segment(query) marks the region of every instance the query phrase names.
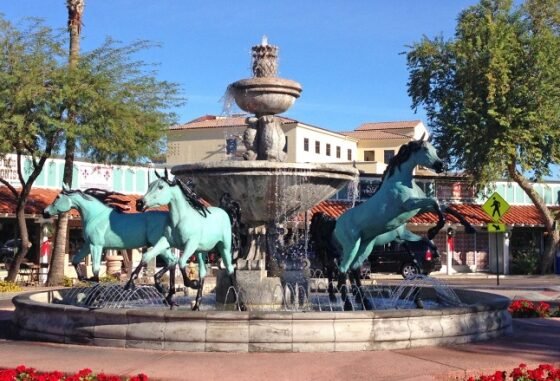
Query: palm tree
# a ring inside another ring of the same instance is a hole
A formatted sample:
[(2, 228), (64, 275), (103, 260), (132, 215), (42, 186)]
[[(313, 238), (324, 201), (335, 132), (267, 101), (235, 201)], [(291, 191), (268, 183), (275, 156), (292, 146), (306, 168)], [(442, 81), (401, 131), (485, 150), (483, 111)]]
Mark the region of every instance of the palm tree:
[[(47, 281), (47, 285), (52, 286), (61, 284), (63, 280), (64, 270), (66, 265), (65, 258), (68, 224), (68, 214), (66, 213), (59, 217), (54, 251), (52, 256), (50, 268)], [(69, 50), (69, 70), (74, 69), (78, 64), (80, 48), (80, 36), (82, 24), (82, 17), (85, 6), (85, 0), (66, 0), (66, 5), (68, 12), (68, 30), (70, 35)], [(72, 184), (74, 155), (76, 146), (76, 142), (74, 137), (67, 136), (66, 144), (64, 174), (63, 175), (63, 182), (70, 185)], [(75, 117), (71, 112), (67, 115), (70, 121)]]

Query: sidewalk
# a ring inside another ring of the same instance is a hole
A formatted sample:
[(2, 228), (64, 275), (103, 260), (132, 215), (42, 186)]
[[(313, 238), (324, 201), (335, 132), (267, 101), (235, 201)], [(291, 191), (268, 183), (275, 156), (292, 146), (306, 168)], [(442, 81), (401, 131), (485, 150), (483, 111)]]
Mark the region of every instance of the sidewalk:
[[(87, 367), (94, 371), (122, 375), (145, 373), (153, 380), (241, 380), (245, 381), (260, 380), (274, 381), (279, 380), (313, 380), (322, 381), (347, 380), (417, 380), (462, 380), (464, 376), (482, 372), (491, 374), (496, 370), (510, 371), (522, 362), (534, 367), (542, 363), (551, 363), (560, 367), (560, 319), (514, 319), (514, 335), (484, 342), (444, 347), (427, 347), (404, 350), (367, 352), (311, 353), (196, 353), (107, 348), (6, 340), (0, 340), (0, 368), (14, 367), (21, 364), (45, 371), (59, 370), (65, 372), (74, 372)], [(556, 290), (557, 278), (516, 278), (515, 281), (526, 285), (526, 289), (511, 290), (502, 285), (500, 289), (482, 288), (483, 291), (514, 295), (533, 300), (541, 300), (545, 295), (552, 299), (560, 297), (560, 290)], [(5, 298), (0, 305), (0, 331), (8, 325), (6, 319), (11, 319), (11, 302)]]

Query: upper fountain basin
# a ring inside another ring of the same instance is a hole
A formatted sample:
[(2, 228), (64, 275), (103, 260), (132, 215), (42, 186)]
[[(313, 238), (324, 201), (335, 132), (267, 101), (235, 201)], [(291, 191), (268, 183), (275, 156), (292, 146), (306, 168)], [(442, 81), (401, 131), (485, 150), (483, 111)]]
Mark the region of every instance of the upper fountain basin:
[(300, 84), (292, 80), (274, 77), (260, 77), (240, 80), (231, 84), (228, 88), (236, 103), (242, 110), (259, 116), (264, 115), (280, 114), (289, 109), (300, 95), (302, 88)]
[(298, 213), (302, 213), (331, 196), (344, 186), (357, 179), (359, 171), (351, 166), (323, 164), (291, 163), (283, 163), (263, 161), (224, 161), (220, 162), (206, 162), (173, 166), (172, 173), (177, 176), (190, 179), (195, 183), (195, 192), (213, 204), (218, 205), (223, 193), (229, 193), (232, 198), (240, 204), (243, 222), (254, 224), (282, 221)]

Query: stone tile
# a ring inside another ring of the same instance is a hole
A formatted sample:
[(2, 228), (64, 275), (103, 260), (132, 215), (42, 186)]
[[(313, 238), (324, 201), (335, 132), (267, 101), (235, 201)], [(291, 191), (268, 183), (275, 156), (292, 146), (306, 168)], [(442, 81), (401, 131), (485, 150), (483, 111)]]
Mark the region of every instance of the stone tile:
[(325, 320), (293, 320), (293, 340), (297, 340), (298, 342), (309, 343), (323, 343), (328, 342), (332, 344), (335, 340), (334, 323), (333, 321)]
[(410, 330), (408, 324), (408, 318), (377, 318), (373, 320), (373, 324), (374, 338), (375, 342), (391, 341), (395, 341), (410, 340)]
[(249, 352), (249, 347), (248, 343), (225, 343), (207, 342), (205, 347), (205, 351), (212, 352)]
[(172, 341), (167, 341), (163, 343), (163, 349), (166, 350), (174, 351), (197, 352), (204, 352), (206, 344), (203, 342), (194, 342)]
[(258, 320), (249, 322), (249, 343), (269, 343), (273, 344), (282, 343), (290, 343), (291, 347), (292, 337), (292, 320)]
[(228, 321), (212, 321), (208, 320), (206, 327), (206, 343), (244, 343), (247, 345), (249, 334), (249, 325), (248, 321), (236, 321), (232, 320)]
[(92, 341), (92, 345), (102, 347), (108, 347), (125, 348), (126, 346), (126, 340), (124, 339), (112, 339), (108, 338), (95, 337)]
[(292, 346), (294, 352), (334, 352), (335, 349), (334, 342), (320, 342), (322, 343), (316, 342), (312, 343), (304, 342), (294, 342)]
[(196, 343), (204, 342), (206, 338), (206, 321), (202, 320), (194, 320), (190, 321), (178, 321), (168, 322), (163, 325), (163, 334), (166, 342), (171, 342)]
[(292, 352), (292, 343), (267, 343), (261, 342), (257, 343), (251, 342), (248, 348), (249, 352)]
[(438, 338), (443, 336), (443, 332), (442, 328), (441, 321), (442, 316), (426, 316), (422, 317), (412, 317), (408, 319), (408, 324), (410, 332), (410, 340), (422, 339), (429, 338)]
[(126, 339), (126, 348), (148, 349), (151, 350), (162, 350), (164, 349), (163, 345), (163, 341), (143, 340)]
[(334, 321), (335, 339), (337, 343), (350, 342), (369, 342), (374, 340), (373, 327), (371, 319), (348, 319), (346, 320), (338, 319)]

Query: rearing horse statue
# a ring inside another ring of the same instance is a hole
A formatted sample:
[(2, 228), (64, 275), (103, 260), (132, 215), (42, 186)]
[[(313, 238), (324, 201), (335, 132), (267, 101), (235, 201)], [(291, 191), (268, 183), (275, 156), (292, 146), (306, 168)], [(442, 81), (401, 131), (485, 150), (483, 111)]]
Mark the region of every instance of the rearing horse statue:
[[(391, 160), (383, 175), (381, 185), (372, 197), (365, 202), (346, 211), (333, 223), (319, 217), (315, 218), (315, 224), (311, 231), (321, 231), (320, 224), (329, 225), (321, 234), (314, 234), (320, 239), (319, 246), (326, 250), (334, 249), (340, 253), (338, 286), (345, 304), (345, 309), (351, 309), (352, 307), (347, 297), (346, 282), (348, 274), (358, 271), (363, 263), (371, 253), (374, 246), (384, 244), (394, 240), (409, 241), (417, 241), (424, 238), (409, 231), (406, 227), (406, 222), (418, 213), (430, 210), (435, 211), (440, 218), (440, 223), (435, 227), (431, 229), (428, 235), (430, 240), (443, 225), (443, 214), (440, 207), (435, 199), (426, 197), (424, 193), (413, 180), (413, 170), (419, 165), (433, 170), (440, 174), (443, 170), (444, 166), (431, 143), (424, 141), (424, 134), (420, 139), (412, 141), (402, 146), (397, 154)], [(331, 237), (329, 241), (325, 242), (326, 237)], [(366, 300), (362, 300), (366, 308)]]

